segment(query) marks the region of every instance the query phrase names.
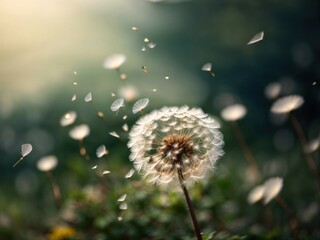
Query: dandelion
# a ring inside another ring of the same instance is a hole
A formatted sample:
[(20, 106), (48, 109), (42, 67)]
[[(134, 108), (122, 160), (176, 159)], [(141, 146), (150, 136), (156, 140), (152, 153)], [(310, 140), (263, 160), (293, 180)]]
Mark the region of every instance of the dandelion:
[(105, 145), (102, 145), (98, 147), (96, 151), (96, 155), (99, 159), (100, 158), (108, 154), (109, 153), (108, 150), (107, 150)]
[(288, 95), (290, 96), (283, 97), (274, 102), (271, 108), (271, 112), (277, 114), (287, 114), (297, 109), (303, 105), (304, 101), (303, 97), (302, 97), (298, 95)]
[(75, 140), (78, 140), (79, 142), (79, 149), (81, 156), (83, 156), (88, 160), (90, 159), (88, 155), (85, 147), (83, 144), (83, 139), (89, 135), (90, 133), (90, 129), (88, 125), (86, 124), (82, 124), (76, 126), (69, 131), (69, 136)]
[(14, 167), (27, 156), (31, 152), (33, 148), (31, 144), (27, 143), (25, 145), (24, 143), (21, 147), (21, 158), (12, 166)]
[(271, 108), (271, 112), (275, 114), (282, 114), (289, 115), (293, 128), (295, 131), (298, 137), (300, 144), (305, 155), (305, 158), (308, 166), (313, 175), (313, 176), (318, 188), (320, 187), (320, 177), (318, 173), (317, 167), (314, 160), (309, 152), (307, 151), (306, 146), (308, 145), (308, 141), (306, 137), (302, 127), (300, 123), (293, 113), (293, 111), (299, 108), (303, 105), (304, 101), (303, 97), (298, 95), (290, 95), (281, 98), (274, 102)]
[(280, 206), (284, 211), (286, 214), (288, 218), (290, 230), (291, 230), (292, 238), (295, 239), (297, 238), (298, 230), (298, 222), (293, 212), (283, 198), (279, 195), (281, 190), (282, 190), (283, 184), (283, 179), (279, 177), (275, 177), (267, 180), (264, 184), (264, 192), (263, 197), (264, 201), (264, 205), (268, 204), (272, 199), (275, 199)]
[(236, 137), (243, 151), (248, 163), (249, 167), (248, 171), (248, 176), (249, 180), (254, 182), (257, 181), (257, 180), (259, 176), (259, 172), (257, 163), (253, 155), (251, 150), (245, 141), (241, 130), (238, 124), (237, 125), (237, 121), (245, 117), (247, 111), (245, 106), (241, 104), (235, 104), (227, 107), (222, 110), (221, 115), (223, 119), (230, 122)]
[(264, 36), (264, 32), (262, 32), (264, 31), (260, 32), (254, 35), (251, 39), (247, 44), (248, 45), (250, 45), (263, 40)]
[(264, 200), (264, 204), (267, 204), (279, 194), (283, 186), (283, 179), (278, 177), (274, 178), (272, 178), (268, 180), (264, 183), (264, 192), (263, 196)]
[(249, 204), (253, 204), (259, 201), (263, 198), (265, 189), (264, 185), (260, 185), (251, 190), (248, 196), (247, 200)]
[(37, 163), (37, 169), (44, 172), (53, 170), (57, 165), (58, 164), (58, 160), (56, 156), (52, 155), (42, 157)]
[(224, 120), (229, 121), (236, 121), (241, 119), (246, 115), (247, 111), (245, 106), (241, 104), (236, 104), (229, 106), (222, 110), (221, 115)]
[(37, 162), (37, 166), (38, 170), (45, 172), (48, 178), (51, 185), (52, 191), (52, 195), (55, 203), (58, 208), (61, 206), (61, 191), (59, 186), (51, 171), (58, 165), (58, 160), (56, 156), (52, 155), (48, 155), (43, 157)]
[(184, 193), (187, 202), (197, 238), (201, 239), (200, 231), (186, 186), (203, 179), (210, 171), (214, 169), (216, 161), (224, 154), (222, 147), (224, 143), (222, 133), (219, 131), (220, 125), (200, 109), (194, 108), (190, 109), (187, 105), (180, 107), (164, 107), (159, 110), (155, 110), (148, 114), (140, 118), (130, 131), (128, 146), (131, 150), (130, 159), (133, 163), (136, 170), (144, 175), (147, 181), (157, 184), (162, 185), (172, 184), (173, 186), (180, 185)]
[(75, 229), (71, 227), (67, 226), (55, 226), (52, 230), (48, 236), (48, 239), (51, 240), (55, 240), (70, 239), (74, 239), (76, 237), (77, 233)]
[(64, 127), (67, 126), (68, 126), (74, 123), (77, 118), (77, 113), (74, 111), (70, 111), (66, 113), (60, 118), (60, 125)]
[(145, 109), (148, 105), (149, 104), (149, 100), (148, 98), (145, 98), (141, 99), (134, 103), (132, 110), (132, 111), (135, 115), (137, 112), (142, 112), (144, 108)]

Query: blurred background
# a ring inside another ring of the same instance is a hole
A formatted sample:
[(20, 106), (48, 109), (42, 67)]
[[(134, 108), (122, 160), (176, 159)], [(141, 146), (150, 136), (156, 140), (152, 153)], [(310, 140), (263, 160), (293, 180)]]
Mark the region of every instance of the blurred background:
[[(131, 107), (136, 100), (147, 97), (151, 101), (145, 113), (162, 106), (175, 106), (186, 105), (200, 107), (220, 122), (225, 139), (225, 156), (218, 162), (216, 171), (206, 182), (197, 184), (190, 190), (202, 230), (207, 237), (215, 231), (216, 239), (246, 236), (250, 239), (276, 239), (290, 237), (290, 227), (282, 208), (276, 203), (269, 204), (273, 225), (266, 222), (264, 215), (266, 211), (262, 204), (251, 205), (246, 201), (250, 190), (270, 177), (279, 176), (285, 180), (281, 194), (298, 219), (301, 239), (319, 239), (319, 195), (295, 133), (287, 118), (273, 116), (269, 109), (276, 98), (292, 94), (304, 96), (305, 104), (294, 113), (303, 128), (308, 140), (319, 139), (320, 127), (319, 109), (320, 47), (320, 3), (316, 0), (268, 0), (259, 2), (247, 0), (239, 1), (200, 0), (194, 1), (162, 0), (75, 0), (65, 1), (31, 0), (27, 1), (1, 0), (0, 5), (0, 181), (0, 239), (68, 239), (56, 228), (62, 226), (74, 239), (192, 239), (193, 234), (182, 194), (147, 184), (137, 173), (129, 180), (123, 177), (132, 168), (127, 147), (127, 134), (121, 127), (125, 122), (131, 127), (139, 116), (131, 114)], [(230, 124), (222, 119), (220, 113), (225, 107), (237, 103), (244, 104), (248, 114), (237, 123), (257, 162), (260, 173), (254, 184), (247, 176), (247, 162)], [(60, 163), (51, 173), (62, 190), (62, 202), (56, 207), (51, 192), (51, 186), (46, 174), (38, 170), (36, 164), (45, 155), (56, 155)], [(82, 123), (90, 125), (91, 133), (83, 142), (90, 160), (85, 160), (79, 152), (79, 143), (68, 136), (73, 126)], [(124, 54), (127, 58), (118, 71), (102, 67), (105, 59), (114, 54)], [(118, 97), (125, 97), (128, 119), (122, 119), (123, 113), (117, 115), (110, 110), (111, 103)], [(72, 126), (62, 127), (59, 120), (67, 111), (77, 111), (77, 120)], [(32, 143), (33, 151), (13, 169), (13, 165), (20, 157), (21, 144)], [(117, 198), (127, 192), (127, 211), (120, 210)], [(103, 143), (110, 153), (98, 160), (95, 150)], [(251, 45), (246, 45), (252, 37), (263, 30), (265, 39)], [(212, 63), (212, 73), (200, 70), (205, 63)], [(316, 148), (313, 156), (319, 169), (319, 157)], [(84, 97), (92, 92), (92, 102), (85, 102)], [(100, 173), (106, 168), (112, 172), (104, 177)], [(120, 135), (120, 140), (107, 133), (113, 131)], [(97, 111), (105, 114), (103, 119), (97, 118)], [(127, 74), (125, 80), (120, 80), (119, 73)]]

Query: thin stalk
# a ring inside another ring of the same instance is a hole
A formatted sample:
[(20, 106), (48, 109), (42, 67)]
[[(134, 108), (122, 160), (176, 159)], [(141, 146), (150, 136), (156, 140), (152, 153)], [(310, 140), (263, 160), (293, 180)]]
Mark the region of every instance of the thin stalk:
[(54, 201), (58, 209), (60, 208), (61, 204), (61, 193), (60, 188), (55, 179), (53, 175), (50, 171), (47, 171), (46, 173), (48, 177), (51, 184), (52, 189), (52, 193)]
[(291, 231), (292, 237), (293, 239), (297, 239), (298, 233), (299, 231), (298, 222), (293, 212), (282, 197), (281, 196), (277, 196), (275, 199), (283, 209), (285, 212), (289, 220), (289, 226)]
[(232, 125), (236, 137), (240, 145), (243, 150), (245, 156), (249, 165), (249, 168), (251, 172), (255, 178), (256, 181), (259, 175), (259, 172), (257, 163), (249, 147), (246, 143), (244, 139), (243, 135), (236, 121), (232, 121), (231, 123), (231, 127)]
[(194, 229), (195, 234), (198, 240), (202, 240), (201, 233), (198, 222), (197, 221), (193, 206), (187, 189), (185, 183), (183, 174), (181, 170), (182, 169), (178, 169), (178, 175), (181, 187), (184, 193), (185, 197), (188, 207), (189, 212), (191, 217)]
[(315, 180), (318, 187), (319, 189), (320, 185), (320, 179), (315, 162), (310, 153), (308, 153), (305, 149), (305, 148), (307, 145), (307, 140), (305, 136), (304, 132), (301, 125), (293, 113), (290, 113), (289, 116), (294, 129), (295, 130), (297, 135), (306, 159), (308, 165), (313, 175)]

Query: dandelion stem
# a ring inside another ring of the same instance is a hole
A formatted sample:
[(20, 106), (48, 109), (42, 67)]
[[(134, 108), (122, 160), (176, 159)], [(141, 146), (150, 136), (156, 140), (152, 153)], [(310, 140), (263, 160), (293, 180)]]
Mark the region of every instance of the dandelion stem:
[(249, 147), (246, 143), (244, 139), (243, 135), (236, 121), (232, 121), (231, 124), (235, 133), (235, 135), (240, 145), (244, 152), (244, 154), (246, 158), (249, 165), (250, 172), (252, 173), (255, 180), (257, 180), (258, 175), (259, 177), (259, 172), (258, 168), (257, 163)]
[(305, 158), (310, 169), (313, 175), (315, 180), (318, 187), (319, 189), (320, 185), (320, 179), (315, 162), (311, 155), (305, 149), (305, 148), (307, 145), (307, 140), (305, 136), (304, 132), (301, 125), (293, 113), (290, 113), (289, 116), (293, 126), (294, 130), (295, 130), (301, 145), (303, 151), (305, 155)]
[(281, 196), (277, 196), (275, 199), (283, 209), (285, 212), (289, 220), (289, 226), (291, 231), (292, 237), (293, 239), (297, 239), (298, 231), (298, 222), (295, 216), (290, 208), (285, 201)]
[(194, 229), (195, 233), (196, 236), (198, 240), (202, 240), (201, 233), (196, 217), (188, 191), (186, 187), (183, 174), (181, 170), (182, 169), (178, 169), (178, 175), (180, 183), (180, 184), (184, 193), (185, 197), (188, 207), (190, 215), (192, 219)]
[(52, 187), (52, 192), (54, 201), (58, 209), (59, 207), (60, 209), (61, 203), (61, 193), (60, 188), (55, 179), (53, 175), (50, 171), (47, 171), (46, 173), (48, 177)]

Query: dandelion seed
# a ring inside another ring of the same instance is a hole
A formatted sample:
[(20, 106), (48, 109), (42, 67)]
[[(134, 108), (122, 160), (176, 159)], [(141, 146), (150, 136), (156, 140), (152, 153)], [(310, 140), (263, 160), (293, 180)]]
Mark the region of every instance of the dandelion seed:
[(249, 42), (248, 41), (247, 45), (250, 45), (260, 41), (263, 40), (264, 36), (264, 32), (262, 32), (264, 31), (260, 32), (253, 36)]
[(93, 101), (92, 100), (92, 93), (90, 92), (85, 96), (84, 101), (87, 102)]
[(117, 200), (118, 202), (122, 202), (125, 201), (125, 200), (127, 196), (127, 194), (124, 194), (120, 196)]
[(123, 221), (123, 217), (122, 216), (118, 216), (117, 219), (119, 222)]
[(106, 170), (105, 171), (104, 170), (102, 174), (104, 175), (108, 175), (106, 174), (112, 173), (110, 171)]
[[(144, 175), (149, 182), (160, 184), (176, 183), (179, 182), (178, 171), (183, 175), (185, 184), (190, 184), (203, 178), (210, 170), (214, 169), (215, 163), (223, 154), (222, 146), (224, 143), (223, 136), (219, 130), (220, 125), (201, 110), (196, 108), (190, 109), (186, 106), (181, 107), (164, 107), (159, 110), (154, 110), (149, 114), (141, 117), (132, 128), (129, 134), (129, 139), (128, 146), (131, 150), (130, 159), (133, 163), (136, 170)], [(176, 126), (182, 125), (182, 119), (191, 123), (194, 128), (188, 131), (178, 130), (167, 124), (175, 122)], [(171, 127), (168, 132), (162, 134), (161, 129), (167, 127)]]
[(27, 156), (31, 152), (33, 148), (31, 144), (27, 143), (22, 145), (21, 146), (21, 158), (12, 166), (14, 167)]
[(141, 49), (142, 52), (145, 52), (147, 50), (146, 47), (143, 46)]
[(268, 84), (265, 89), (264, 91), (265, 95), (268, 99), (273, 99), (277, 98), (280, 94), (281, 90), (281, 84), (277, 82), (273, 82), (273, 83)]
[(124, 115), (123, 118), (123, 120), (126, 120), (127, 119), (127, 115)]
[(246, 115), (247, 111), (245, 107), (246, 106), (244, 106), (240, 104), (236, 104), (229, 106), (223, 109), (221, 113), (222, 118), (227, 121), (236, 121), (241, 119)]
[(264, 197), (264, 202), (265, 206), (267, 204), (279, 194), (283, 186), (283, 179), (279, 177), (273, 177), (275, 178), (271, 178), (264, 183), (264, 192), (263, 199)]
[(141, 99), (134, 103), (136, 104), (133, 105), (132, 112), (135, 114), (140, 111), (141, 111), (147, 107), (149, 103), (149, 99), (148, 98), (144, 98), (142, 99)]
[(50, 171), (54, 169), (57, 165), (58, 164), (58, 160), (56, 156), (52, 155), (42, 157), (37, 163), (37, 166), (38, 170), (46, 172), (46, 171)]
[(149, 42), (148, 45), (149, 48), (152, 49), (156, 47), (156, 44), (152, 42)]
[(97, 116), (101, 118), (104, 118), (104, 113), (99, 111), (98, 113), (97, 111)]
[(119, 207), (120, 210), (127, 210), (127, 203), (126, 202), (122, 202)]
[(77, 97), (76, 94), (74, 94), (71, 99), (71, 101), (75, 101)]
[(64, 127), (67, 126), (68, 126), (74, 123), (77, 117), (77, 113), (74, 111), (70, 111), (66, 113), (60, 118), (60, 125)]
[(124, 99), (122, 98), (118, 98), (120, 99), (117, 99), (112, 103), (111, 108), (112, 111), (117, 111), (121, 108), (125, 106), (124, 103)]
[(114, 97), (117, 95), (115, 93), (111, 93), (111, 96)]
[(253, 204), (259, 201), (263, 198), (265, 189), (264, 185), (260, 185), (251, 190), (248, 196), (248, 199), (247, 200), (249, 204)]
[(73, 82), (73, 85), (77, 86), (75, 85), (79, 84), (77, 82)]
[(157, 92), (157, 89), (152, 89), (153, 92)]
[(91, 168), (93, 170), (97, 169), (97, 165), (96, 165)]
[(127, 179), (132, 177), (135, 171), (136, 170), (132, 169), (125, 175), (125, 179), (126, 177)]
[(290, 96), (283, 97), (274, 102), (271, 108), (271, 112), (277, 114), (287, 114), (292, 111), (296, 109), (297, 109), (303, 105), (304, 101), (303, 97), (302, 97), (298, 95), (288, 95)]
[(69, 136), (74, 139), (77, 140), (82, 140), (90, 134), (90, 129), (88, 125), (86, 124), (82, 124), (77, 126), (76, 126), (69, 131)]
[(21, 147), (21, 156), (23, 157), (27, 156), (31, 152), (33, 148), (32, 149), (32, 145), (27, 143), (28, 144), (23, 144)]
[(124, 124), (122, 127), (122, 128), (126, 133), (129, 129), (128, 124)]
[(78, 72), (74, 71), (74, 75), (77, 75), (77, 73)]
[(149, 42), (149, 39), (148, 38), (144, 38), (144, 42), (147, 43)]
[(206, 71), (211, 72), (212, 67), (212, 63), (207, 63), (203, 65), (201, 69), (202, 71)]
[(96, 151), (96, 155), (99, 159), (100, 158), (108, 154), (109, 153), (105, 146), (106, 145), (102, 145), (98, 147)]
[(169, 76), (165, 76), (165, 80), (170, 80)]
[(104, 68), (109, 69), (119, 69), (122, 64), (126, 61), (126, 56), (122, 54), (114, 54), (106, 58), (103, 64)]
[(313, 82), (312, 84), (314, 87), (317, 83), (318, 82)]
[(135, 86), (131, 85), (126, 85), (122, 87), (121, 87), (118, 92), (120, 96), (124, 98), (126, 100), (124, 101), (130, 102), (137, 98), (139, 96), (139, 92), (137, 88)]
[(117, 138), (121, 138), (120, 137), (114, 130), (113, 132), (109, 132), (110, 135)]
[(131, 29), (133, 30), (131, 31), (137, 32), (139, 29), (138, 28), (133, 26)]

